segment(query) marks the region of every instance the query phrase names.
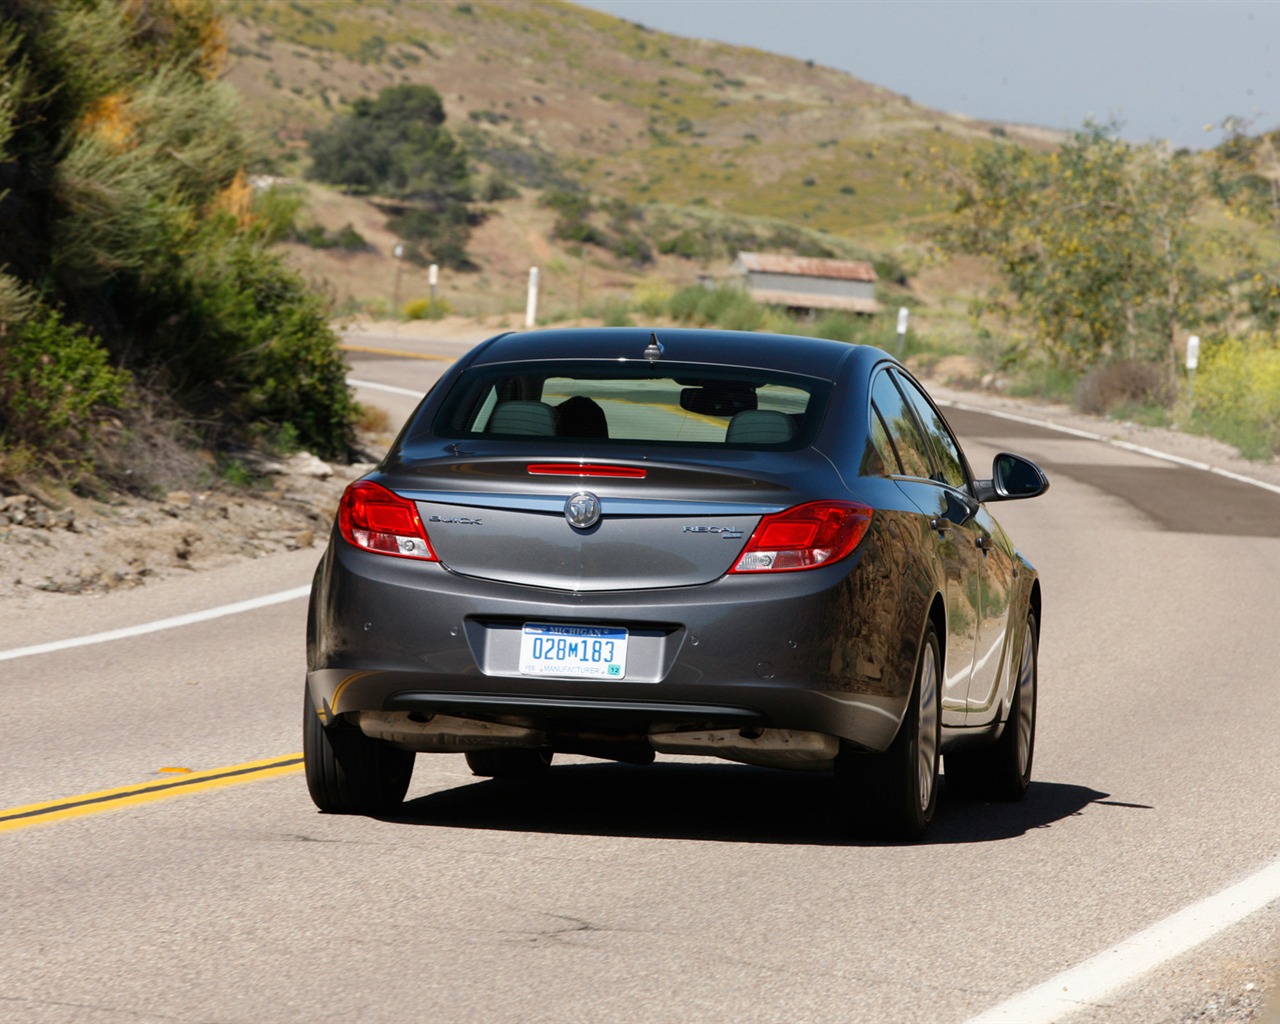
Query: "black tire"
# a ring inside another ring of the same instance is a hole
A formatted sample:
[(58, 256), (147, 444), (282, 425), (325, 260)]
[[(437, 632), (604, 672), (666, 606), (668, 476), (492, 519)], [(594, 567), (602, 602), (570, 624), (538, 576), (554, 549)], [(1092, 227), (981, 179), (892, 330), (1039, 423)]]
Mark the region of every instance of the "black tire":
[(897, 735), (886, 752), (875, 754), (842, 751), (836, 762), (836, 783), (842, 811), (851, 815), (850, 824), (855, 831), (890, 840), (913, 841), (924, 836), (937, 807), (939, 780), (941, 649), (934, 626), (928, 625), (920, 647), (911, 697)]
[(1019, 655), (1019, 665), (1009, 717), (999, 739), (990, 746), (947, 754), (945, 760), (945, 777), (948, 791), (964, 797), (994, 801), (1018, 801), (1025, 795), (1030, 783), (1034, 752), (1038, 682), (1038, 631), (1034, 612), (1028, 614)]
[(374, 815), (391, 811), (402, 803), (412, 775), (415, 755), (364, 735), (359, 729), (344, 723), (324, 726), (308, 691), (305, 699), (303, 736), (305, 775), (312, 800), (321, 811), (329, 813)]
[(542, 774), (548, 769), (552, 761), (552, 751), (545, 748), (505, 748), (501, 749), (469, 751), (465, 755), (466, 761), (473, 774), (485, 777), (508, 778), (531, 778)]

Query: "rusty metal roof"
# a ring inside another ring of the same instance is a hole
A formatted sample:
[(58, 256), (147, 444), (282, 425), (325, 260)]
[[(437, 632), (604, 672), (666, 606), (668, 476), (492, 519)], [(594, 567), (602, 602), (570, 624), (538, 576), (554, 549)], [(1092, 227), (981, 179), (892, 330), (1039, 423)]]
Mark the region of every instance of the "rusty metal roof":
[(744, 252), (738, 253), (736, 262), (742, 271), (781, 274), (808, 277), (873, 282), (877, 280), (874, 268), (868, 262), (791, 256), (778, 254)]

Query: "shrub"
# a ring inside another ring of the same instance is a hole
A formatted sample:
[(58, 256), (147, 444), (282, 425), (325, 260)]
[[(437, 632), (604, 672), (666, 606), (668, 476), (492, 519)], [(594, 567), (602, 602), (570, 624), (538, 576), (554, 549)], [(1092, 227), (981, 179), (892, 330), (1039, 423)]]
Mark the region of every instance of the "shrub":
[(407, 320), (438, 320), (452, 313), (452, 308), (449, 302), (442, 297), (412, 300), (404, 306), (403, 314)]
[(558, 189), (544, 193), (541, 204), (557, 212), (557, 217), (552, 229), (552, 236), (560, 240), (585, 244), (604, 245), (607, 240), (603, 232), (590, 223), (589, 218), (593, 210), (590, 194), (586, 191), (569, 189)]
[(704, 261), (712, 258), (715, 254), (715, 247), (711, 238), (704, 232), (685, 229), (660, 241), (658, 247), (660, 254), (673, 255), (687, 259)]
[(365, 239), (349, 222), (331, 235), (322, 225), (310, 224), (293, 230), (293, 236), (297, 241), (310, 247), (320, 249), (339, 249), (345, 252), (355, 252), (366, 251), (371, 248)]
[(86, 469), (86, 449), (104, 414), (128, 402), (131, 380), (129, 374), (111, 367), (107, 351), (80, 326), (65, 323), (57, 312), (41, 306), (28, 319), (0, 324), (0, 439), (6, 447), (20, 445), (40, 452), (47, 470)]
[[(136, 4), (7, 0), (0, 35), (0, 94), (0, 225), (0, 429), (10, 467), (19, 448), (37, 451), (52, 469), (79, 467), (128, 476), (131, 443), (154, 447), (155, 479), (169, 476), (173, 445), (235, 441), (294, 433), (299, 442), (334, 457), (347, 454), (354, 414), (340, 356), (321, 301), (265, 247), (293, 224), (297, 200), (286, 192), (255, 197), (244, 173), (250, 146), (234, 90), (219, 78), (219, 12), (207, 1)], [(157, 421), (173, 418), (171, 431)]]
[(812, 333), (817, 337), (846, 342), (852, 342), (859, 331), (859, 326), (850, 314), (839, 312), (827, 312), (819, 316), (815, 321), (812, 327)]
[(673, 287), (665, 281), (657, 278), (647, 278), (638, 284), (632, 291), (632, 305), (650, 320), (666, 314), (674, 292)]
[(313, 161), (311, 173), (317, 179), (364, 193), (378, 193), (403, 202), (406, 212), (392, 219), (390, 227), (408, 241), (420, 243), (442, 264), (460, 269), (470, 266), (465, 250), (473, 220), (466, 206), (473, 200), (467, 152), (444, 127), (445, 111), (439, 94), (428, 85), (404, 84), (385, 87), (376, 97), (356, 99), (350, 116), (336, 120), (327, 131), (310, 133), (308, 141)]
[(619, 259), (624, 260), (634, 266), (640, 267), (653, 263), (653, 251), (649, 244), (641, 236), (627, 232), (610, 237), (606, 241), (605, 246), (610, 253)]
[(603, 325), (609, 327), (620, 327), (632, 325), (630, 306), (625, 299), (610, 297), (605, 300), (599, 314)]
[(1207, 348), (1195, 381), (1194, 401), (1196, 422), (1204, 429), (1236, 446), (1245, 457), (1261, 459), (1280, 453), (1280, 342), (1263, 335), (1244, 339), (1229, 339)]
[(494, 173), (484, 183), (481, 188), (480, 195), (481, 200), (487, 202), (495, 202), (518, 198), (522, 195), (519, 190), (510, 180), (498, 173)]
[(169, 374), (188, 407), (207, 417), (225, 418), (231, 427), (243, 423), (261, 430), (292, 426), (301, 445), (326, 458), (344, 458), (351, 443), (356, 410), (345, 381), (345, 366), (320, 298), (284, 266), (280, 258), (243, 235), (218, 235), (218, 226), (211, 226), (183, 268), (182, 293), (171, 297), (173, 314), (166, 319)]
[(1119, 360), (1094, 367), (1081, 378), (1075, 389), (1075, 407), (1081, 411), (1093, 415), (1106, 415), (1121, 406), (1168, 406), (1172, 400), (1165, 367), (1147, 362), (1132, 360)]
[(274, 186), (257, 195), (253, 202), (254, 227), (264, 242), (272, 243), (296, 236), (296, 218), (303, 204), (303, 196), (299, 190)]
[(696, 326), (719, 326), (728, 329), (754, 330), (759, 328), (765, 312), (745, 292), (736, 287), (724, 286), (708, 289), (696, 284), (679, 290), (672, 296), (669, 306), (669, 312), (673, 319)]

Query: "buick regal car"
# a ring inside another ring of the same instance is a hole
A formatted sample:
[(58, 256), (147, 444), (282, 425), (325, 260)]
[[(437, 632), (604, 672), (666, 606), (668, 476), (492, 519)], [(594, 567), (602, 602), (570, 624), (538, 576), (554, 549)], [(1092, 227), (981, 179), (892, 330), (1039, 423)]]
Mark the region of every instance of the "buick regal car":
[(1029, 785), (1034, 744), (1041, 591), (1038, 575), (987, 510), (992, 503), (1041, 494), (1049, 483), (1036, 465), (1008, 452), (995, 457), (990, 477), (977, 479), (938, 407), (903, 365), (879, 349), (811, 338), (717, 331), (618, 328), (506, 333), (483, 342), (456, 363), (422, 401), (379, 466), (346, 490), (310, 595), (304, 737), (306, 780), (316, 806), (335, 813), (386, 813), (404, 800), (416, 754), (462, 754), (475, 775), (536, 777), (561, 753), (646, 764), (659, 755), (700, 755), (760, 766), (830, 773), (837, 812), (852, 830), (908, 839), (921, 836), (935, 813), (944, 756), (947, 787), (988, 798), (1017, 799)]

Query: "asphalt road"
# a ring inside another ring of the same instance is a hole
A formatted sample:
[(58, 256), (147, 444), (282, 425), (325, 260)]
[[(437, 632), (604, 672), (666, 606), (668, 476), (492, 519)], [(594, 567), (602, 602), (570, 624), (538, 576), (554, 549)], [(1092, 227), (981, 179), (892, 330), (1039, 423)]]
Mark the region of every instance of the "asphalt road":
[[(17, 1022), (276, 1021), (966, 1021), (1275, 863), (1280, 854), (1280, 728), (1276, 660), (1280, 495), (1093, 442), (959, 410), (950, 416), (979, 472), (997, 450), (1015, 450), (1045, 464), (1054, 486), (1041, 500), (1000, 505), (996, 514), (1043, 574), (1045, 603), (1036, 779), (1024, 803), (1008, 807), (944, 800), (927, 841), (910, 847), (847, 841), (825, 824), (826, 779), (668, 757), (645, 769), (567, 757), (540, 786), (474, 779), (459, 756), (420, 755), (405, 811), (390, 820), (322, 816), (311, 806), (299, 769), (305, 601), (297, 598), (161, 631), (0, 661), (7, 710), (0, 728), (0, 809), (58, 803), (17, 819), (0, 811), (0, 1019)], [(0, 651), (115, 629), (305, 586), (317, 556), (310, 550), (102, 598), (62, 598), (39, 615), (5, 616)], [(1280, 901), (1204, 942), (1077, 1009), (1072, 1022), (1183, 1021), (1211, 996), (1272, 978), (1280, 951)], [(352, 378), (408, 391), (425, 389), (447, 362), (351, 352)], [(408, 394), (362, 387), (360, 397), (402, 418), (415, 403)], [(423, 354), (450, 357), (466, 346), (418, 344)], [(400, 339), (360, 339), (370, 347), (405, 346)], [(114, 789), (93, 803), (66, 799)]]

